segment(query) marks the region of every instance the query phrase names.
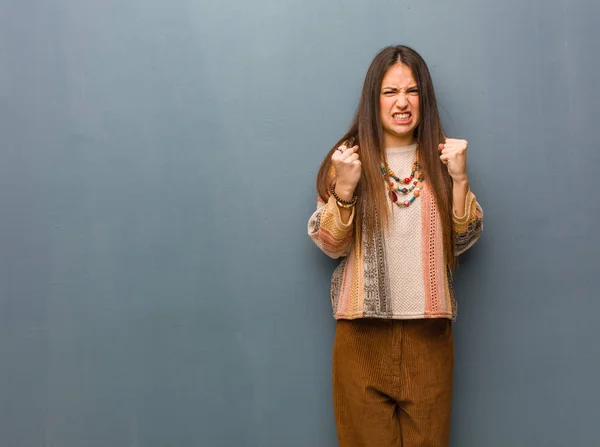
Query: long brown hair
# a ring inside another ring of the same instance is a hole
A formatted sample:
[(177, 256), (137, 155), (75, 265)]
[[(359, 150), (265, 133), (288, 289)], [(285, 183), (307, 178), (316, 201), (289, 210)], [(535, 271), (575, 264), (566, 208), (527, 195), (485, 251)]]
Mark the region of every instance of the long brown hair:
[(389, 46), (379, 52), (373, 60), (366, 74), (359, 104), (350, 128), (332, 148), (323, 161), (317, 176), (317, 192), (323, 200), (328, 200), (331, 183), (331, 155), (343, 143), (351, 144), (355, 141), (359, 146), (362, 174), (355, 193), (358, 197), (356, 208), (355, 231), (355, 244), (361, 249), (363, 229), (366, 233), (367, 241), (372, 241), (374, 229), (387, 226), (389, 220), (388, 199), (380, 169), (382, 163), (387, 163), (383, 140), (383, 131), (380, 115), (380, 93), (382, 80), (388, 69), (399, 62), (410, 68), (417, 83), (419, 94), (420, 120), (415, 131), (421, 168), (432, 190), (443, 228), (444, 250), (447, 264), (453, 269), (456, 262), (453, 246), (452, 217), (452, 182), (447, 170), (440, 160), (438, 145), (444, 141), (444, 134), (439, 115), (433, 84), (429, 70), (423, 58), (414, 50), (406, 46)]

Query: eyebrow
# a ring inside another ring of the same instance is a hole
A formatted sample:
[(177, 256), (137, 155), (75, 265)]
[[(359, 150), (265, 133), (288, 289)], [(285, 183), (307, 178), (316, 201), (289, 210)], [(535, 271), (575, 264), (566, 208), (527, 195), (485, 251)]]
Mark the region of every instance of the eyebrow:
[[(383, 90), (387, 89), (398, 90), (398, 88), (394, 86), (383, 86), (382, 89)], [(409, 90), (418, 88), (417, 84), (410, 86), (405, 89), (408, 90)]]

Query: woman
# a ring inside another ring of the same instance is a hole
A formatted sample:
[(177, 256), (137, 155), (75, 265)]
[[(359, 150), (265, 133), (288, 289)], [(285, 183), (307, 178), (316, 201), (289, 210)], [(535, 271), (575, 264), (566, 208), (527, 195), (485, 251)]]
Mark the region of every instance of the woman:
[(445, 137), (439, 117), (433, 85), (428, 68), (419, 54), (404, 45), (384, 48), (374, 59), (366, 75), (358, 110), (349, 130), (325, 157), (317, 177), (318, 205), (308, 224), (309, 235), (319, 248), (332, 258), (343, 258), (331, 277), (331, 296), (336, 325), (333, 359), (333, 386), (335, 415), (340, 446), (425, 446), (440, 447), (449, 445), (453, 360), (452, 322), (457, 317), (452, 283), (452, 271), (456, 264), (456, 257), (474, 244), (481, 234), (483, 212), (470, 189), (466, 169), (467, 141)]

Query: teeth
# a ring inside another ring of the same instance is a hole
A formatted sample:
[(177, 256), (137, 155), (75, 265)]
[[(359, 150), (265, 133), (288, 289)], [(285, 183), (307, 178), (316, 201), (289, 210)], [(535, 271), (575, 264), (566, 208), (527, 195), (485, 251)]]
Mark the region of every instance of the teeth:
[(409, 118), (410, 117), (410, 113), (404, 113), (400, 114), (395, 114), (392, 116), (396, 119), (404, 120)]

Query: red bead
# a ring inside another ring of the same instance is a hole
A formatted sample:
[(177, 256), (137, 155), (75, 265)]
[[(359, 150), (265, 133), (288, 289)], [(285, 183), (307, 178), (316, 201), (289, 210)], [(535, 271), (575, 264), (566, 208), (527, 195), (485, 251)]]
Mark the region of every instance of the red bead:
[(390, 198), (393, 202), (397, 202), (398, 198), (395, 192), (393, 191), (389, 191), (389, 194)]
[(418, 182), (416, 181), (415, 181), (412, 183), (416, 186)]
[(411, 179), (409, 178), (405, 178), (404, 181), (405, 185), (406, 184), (410, 183)]

